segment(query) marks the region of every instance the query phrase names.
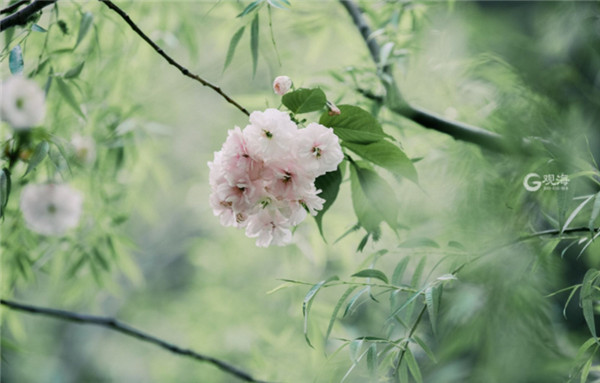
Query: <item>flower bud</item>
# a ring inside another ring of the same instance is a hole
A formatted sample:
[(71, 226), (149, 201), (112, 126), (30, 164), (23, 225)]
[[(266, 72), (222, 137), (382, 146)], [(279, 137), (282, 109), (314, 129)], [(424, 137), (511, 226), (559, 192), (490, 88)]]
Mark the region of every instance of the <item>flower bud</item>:
[(333, 116), (340, 115), (341, 113), (340, 109), (333, 103), (329, 101), (327, 101), (327, 105), (328, 111), (329, 116)]
[(289, 91), (292, 85), (292, 80), (287, 76), (279, 76), (277, 77), (276, 77), (273, 83), (273, 89), (275, 93), (279, 95), (283, 95)]

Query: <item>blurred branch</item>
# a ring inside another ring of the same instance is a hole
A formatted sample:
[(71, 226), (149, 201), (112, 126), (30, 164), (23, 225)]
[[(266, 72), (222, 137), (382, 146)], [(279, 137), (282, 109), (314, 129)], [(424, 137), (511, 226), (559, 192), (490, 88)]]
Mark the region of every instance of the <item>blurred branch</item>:
[(135, 32), (160, 55), (171, 65), (177, 68), (183, 75), (199, 82), (203, 85), (209, 87), (220, 95), (229, 103), (233, 105), (242, 112), (247, 115), (249, 115), (248, 111), (224, 92), (221, 88), (198, 76), (192, 73), (186, 68), (180, 64), (167, 54), (142, 31), (122, 9), (109, 0), (98, 0), (103, 3), (109, 8), (118, 14), (131, 28)]
[(94, 325), (107, 328), (138, 339), (142, 341), (154, 344), (176, 354), (190, 357), (198, 361), (206, 362), (215, 366), (225, 372), (247, 382), (254, 382), (267, 383), (254, 378), (249, 374), (233, 366), (228, 363), (212, 357), (200, 354), (190, 349), (186, 349), (136, 329), (113, 318), (81, 314), (57, 309), (40, 307), (23, 304), (7, 300), (0, 299), (0, 304), (5, 306), (13, 310), (44, 316), (46, 316), (77, 323)]
[(0, 14), (8, 14), (12, 13), (21, 6), (24, 5), (28, 4), (32, 1), (30, 0), (21, 0), (12, 4), (1, 10), (0, 9)]
[[(383, 103), (384, 100), (388, 108), (393, 112), (409, 119), (426, 128), (435, 130), (451, 136), (456, 139), (476, 144), (485, 148), (500, 152), (508, 152), (510, 147), (508, 142), (500, 135), (474, 126), (449, 120), (430, 112), (408, 104), (403, 98), (393, 76), (390, 65), (386, 65), (379, 76), (387, 92), (386, 98), (372, 98), (368, 96), (379, 97), (361, 92), (367, 97)], [(368, 48), (371, 57), (375, 64), (380, 64), (380, 46), (372, 36), (372, 31), (357, 4), (351, 0), (339, 0), (342, 6), (346, 9), (360, 33)]]
[[(26, 24), (30, 17), (34, 14), (40, 11), (45, 7), (55, 3), (58, 0), (35, 0), (33, 3), (15, 13), (8, 16), (0, 21), (0, 33), (6, 29), (14, 26)], [(8, 13), (15, 9), (26, 2), (19, 2), (2, 10), (2, 14), (4, 13)]]

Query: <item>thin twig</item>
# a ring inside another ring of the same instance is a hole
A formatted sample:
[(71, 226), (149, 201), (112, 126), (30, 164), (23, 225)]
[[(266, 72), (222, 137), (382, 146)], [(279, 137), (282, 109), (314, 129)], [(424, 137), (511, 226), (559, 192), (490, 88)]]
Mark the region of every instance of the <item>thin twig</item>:
[(198, 361), (206, 362), (215, 366), (225, 372), (247, 382), (252, 382), (267, 383), (254, 378), (249, 374), (228, 363), (213, 357), (204, 355), (168, 342), (132, 327), (113, 318), (89, 315), (51, 308), (47, 308), (23, 304), (7, 300), (0, 299), (0, 304), (5, 306), (13, 310), (39, 315), (46, 316), (68, 321), (84, 324), (94, 325), (107, 328), (124, 334), (133, 337), (142, 341), (154, 344), (176, 354), (190, 357)]
[(12, 13), (16, 10), (23, 5), (29, 4), (32, 1), (30, 0), (21, 0), (12, 4), (1, 10), (0, 9), (0, 14), (8, 14)]
[[(456, 139), (476, 144), (482, 147), (499, 152), (509, 151), (509, 145), (503, 137), (495, 133), (471, 125), (449, 120), (430, 112), (408, 104), (402, 97), (399, 89), (393, 77), (390, 64), (381, 69), (384, 75), (380, 76), (382, 82), (387, 91), (385, 100), (388, 107), (391, 111), (409, 119), (426, 128), (435, 130), (451, 136)], [(380, 65), (380, 46), (372, 36), (372, 31), (357, 4), (351, 0), (339, 0), (341, 4), (349, 14), (367, 46), (371, 57), (375, 64)], [(368, 98), (371, 94), (365, 94)]]
[(56, 2), (58, 0), (37, 0), (32, 3), (26, 7), (8, 16), (0, 21), (0, 32), (1, 32), (10, 27), (26, 24), (30, 17), (44, 8)]
[(171, 65), (177, 68), (183, 75), (199, 82), (203, 85), (209, 87), (220, 95), (229, 103), (233, 105), (242, 112), (247, 115), (251, 114), (247, 110), (225, 93), (220, 87), (213, 84), (197, 75), (192, 73), (186, 68), (180, 64), (167, 54), (142, 31), (131, 19), (125, 12), (111, 1), (109, 0), (98, 0), (103, 3), (109, 8), (118, 14), (131, 28), (134, 31), (149, 45)]

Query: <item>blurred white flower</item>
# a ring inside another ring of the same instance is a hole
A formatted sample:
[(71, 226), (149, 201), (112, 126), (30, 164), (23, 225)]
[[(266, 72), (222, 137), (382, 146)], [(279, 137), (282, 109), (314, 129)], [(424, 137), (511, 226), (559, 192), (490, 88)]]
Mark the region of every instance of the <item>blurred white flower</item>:
[(95, 161), (96, 157), (96, 147), (95, 142), (93, 138), (88, 136), (83, 136), (77, 133), (72, 136), (71, 143), (73, 147), (75, 157), (82, 163), (87, 164), (91, 164)]
[(292, 85), (292, 80), (287, 76), (279, 76), (277, 77), (276, 77), (273, 83), (273, 89), (275, 93), (279, 95), (283, 95), (289, 91)]
[(37, 83), (18, 75), (10, 78), (0, 83), (0, 114), (3, 120), (7, 121), (13, 128), (18, 130), (30, 128), (40, 124), (44, 119), (46, 110), (44, 93)]
[(78, 225), (82, 210), (83, 197), (80, 192), (65, 184), (53, 184), (28, 184), (22, 191), (20, 203), (20, 207), (27, 225), (31, 230), (44, 235), (62, 236), (67, 230)]

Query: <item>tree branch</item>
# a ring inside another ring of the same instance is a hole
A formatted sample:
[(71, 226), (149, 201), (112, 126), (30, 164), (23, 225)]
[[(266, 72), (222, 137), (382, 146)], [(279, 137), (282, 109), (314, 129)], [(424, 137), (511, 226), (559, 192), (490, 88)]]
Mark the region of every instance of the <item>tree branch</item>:
[[(19, 25), (24, 25), (28, 20), (30, 16), (41, 10), (45, 7), (53, 4), (58, 0), (35, 0), (33, 3), (15, 13), (8, 16), (0, 21), (0, 32), (4, 31), (5, 29)], [(15, 6), (20, 5), (21, 1), (13, 6), (5, 8), (3, 12), (8, 9)], [(9, 9), (6, 13), (10, 12)]]
[(28, 4), (32, 1), (30, 0), (21, 0), (12, 4), (1, 10), (0, 9), (0, 14), (8, 14), (12, 13), (21, 6), (27, 4)]
[(135, 32), (149, 45), (171, 65), (177, 68), (183, 75), (199, 82), (203, 85), (209, 87), (220, 95), (229, 103), (233, 105), (242, 112), (247, 115), (251, 114), (247, 110), (229, 96), (219, 87), (202, 78), (199, 76), (192, 73), (186, 68), (180, 64), (167, 54), (144, 33), (131, 19), (122, 9), (109, 0), (98, 0), (103, 3), (109, 8), (118, 14), (131, 28)]
[[(109, 0), (98, 0), (103, 3), (110, 9), (116, 13), (129, 25), (131, 29), (149, 45), (171, 65), (175, 67), (185, 76), (199, 82), (204, 86), (208, 87), (223, 97), (226, 101), (234, 106), (247, 116), (251, 113), (223, 91), (219, 86), (215, 85), (190, 71), (167, 54), (142, 31), (122, 9)], [(25, 24), (30, 16), (47, 6), (56, 2), (58, 0), (36, 0), (30, 5), (0, 21), (0, 32), (10, 27)]]
[(0, 299), (0, 304), (5, 306), (13, 310), (39, 315), (51, 317), (62, 320), (85, 324), (94, 325), (110, 329), (149, 343), (159, 346), (175, 354), (190, 357), (198, 361), (206, 362), (215, 366), (225, 372), (247, 382), (252, 382), (267, 383), (256, 379), (249, 374), (228, 363), (213, 357), (204, 355), (168, 342), (132, 327), (113, 318), (81, 314), (57, 309), (40, 307), (23, 304), (7, 300)]
[[(390, 66), (386, 65), (383, 69), (384, 76), (379, 76), (387, 92), (385, 100), (389, 109), (393, 112), (409, 119), (426, 128), (435, 130), (451, 136), (456, 139), (476, 144), (484, 148), (499, 152), (511, 151), (509, 144), (501, 135), (470, 125), (445, 119), (435, 114), (417, 107), (409, 105), (402, 97), (399, 89), (393, 77)], [(380, 64), (380, 46), (372, 36), (371, 29), (357, 4), (351, 0), (339, 0), (341, 4), (349, 14), (367, 46), (371, 57), (375, 64)]]

